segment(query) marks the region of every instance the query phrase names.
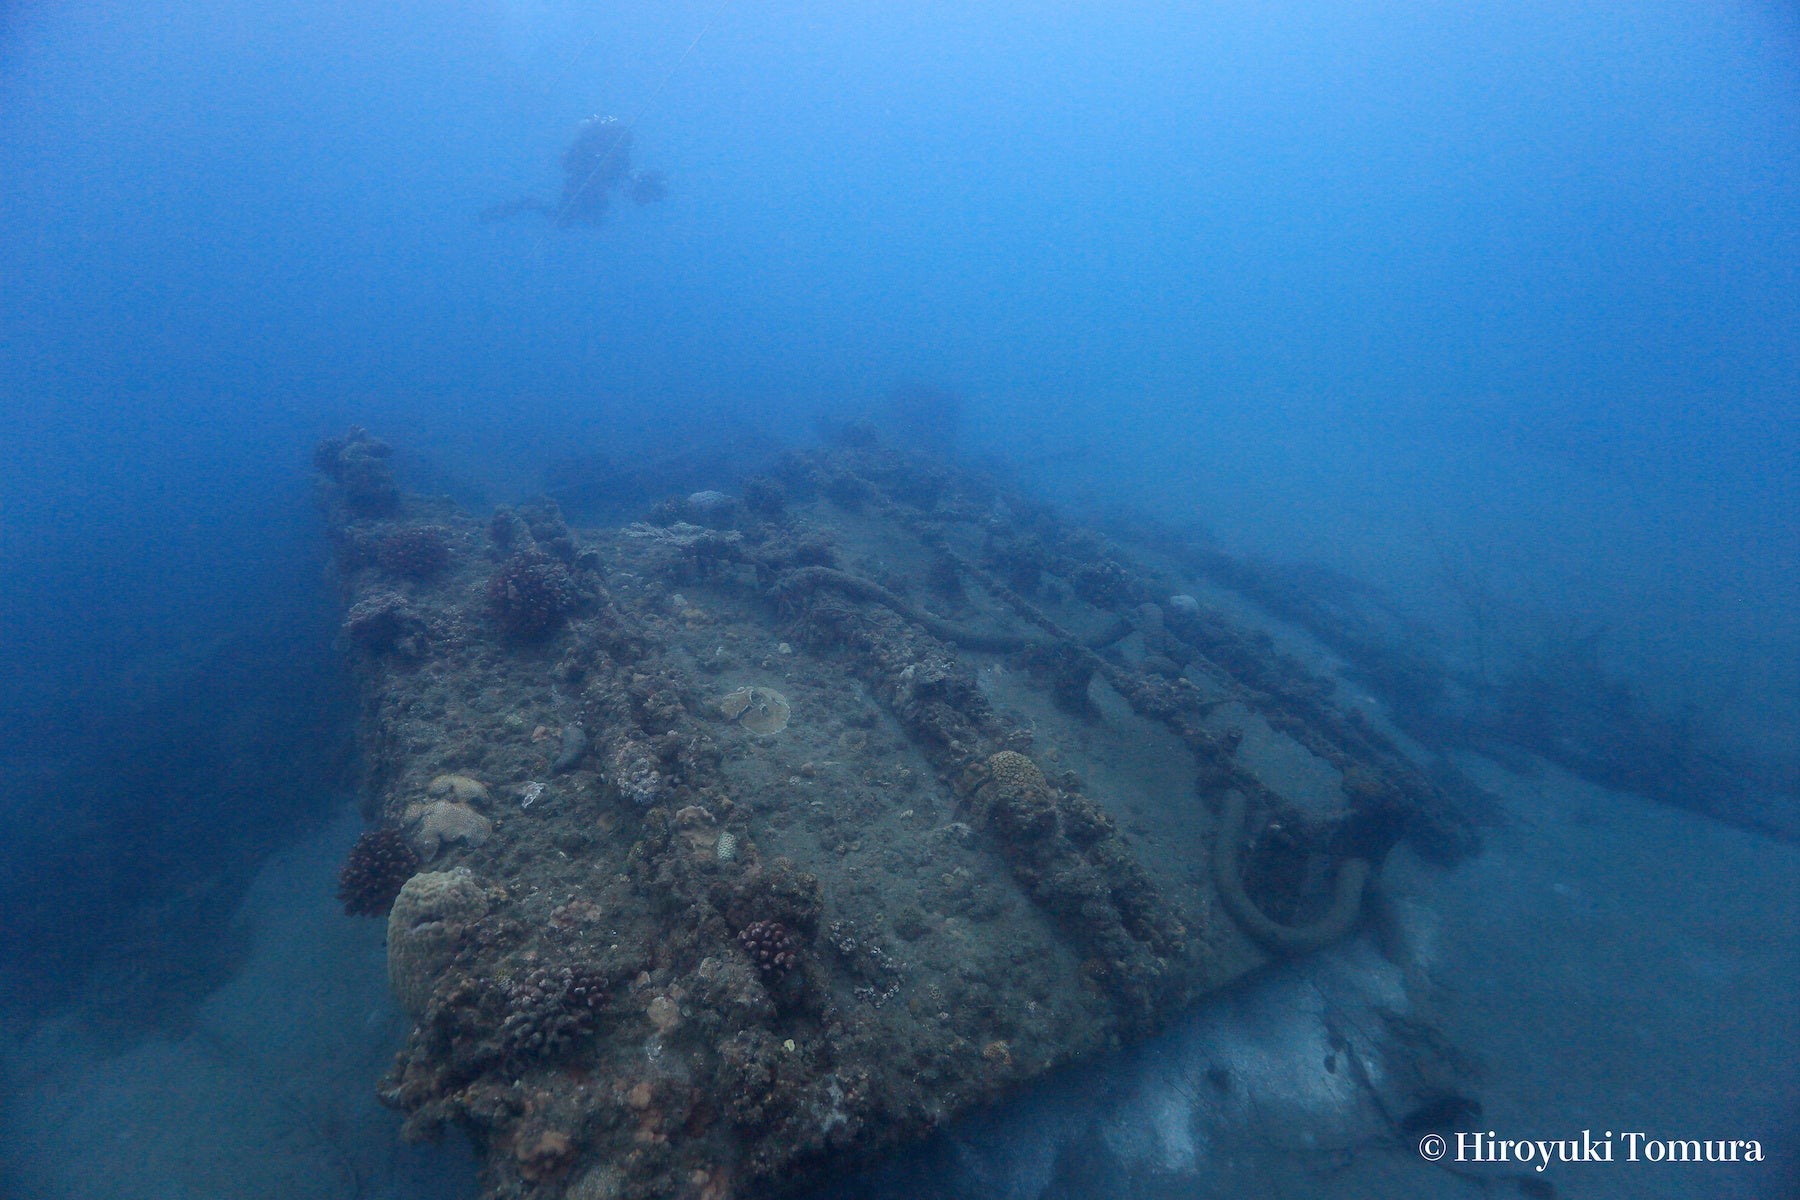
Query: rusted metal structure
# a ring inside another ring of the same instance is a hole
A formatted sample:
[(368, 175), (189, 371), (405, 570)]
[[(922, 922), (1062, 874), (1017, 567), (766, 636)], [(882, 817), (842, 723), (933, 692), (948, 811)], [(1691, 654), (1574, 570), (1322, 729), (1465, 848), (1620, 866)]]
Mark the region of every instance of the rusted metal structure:
[(980, 475), (868, 444), (791, 454), (774, 475), (668, 502), (624, 528), (572, 529), (548, 502), (477, 518), (394, 489), (381, 443), (355, 430), (318, 453), (365, 705), (366, 810), (375, 826), (403, 834), (423, 861), (389, 914), (391, 979), (416, 1024), (381, 1092), (418, 1136), (461, 1122), (483, 1152), (487, 1196), (710, 1197), (773, 1195), (911, 1138), (1051, 1068), (1119, 1044), (1266, 962), (1343, 936), (1397, 839), (1453, 854), (1471, 835), (1447, 797), (1377, 730), (1267, 639), (1228, 617), (1173, 555), (1125, 550)]

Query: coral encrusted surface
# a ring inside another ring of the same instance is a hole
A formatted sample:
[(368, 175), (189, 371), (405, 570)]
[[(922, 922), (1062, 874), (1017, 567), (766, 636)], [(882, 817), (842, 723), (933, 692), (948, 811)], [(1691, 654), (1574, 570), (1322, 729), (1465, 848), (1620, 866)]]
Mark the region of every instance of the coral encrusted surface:
[[(389, 912), (390, 980), (414, 1027), (379, 1091), (416, 1138), (459, 1124), (481, 1151), (485, 1197), (718, 1199), (775, 1195), (932, 1129), (1048, 1069), (1152, 1031), (1184, 1005), (1285, 952), (1282, 930), (1334, 930), (1355, 920), (1358, 888), (1398, 838), (1453, 845), (1467, 830), (1455, 807), (1365, 720), (1331, 706), (1319, 681), (1213, 607), (1178, 559), (1123, 548), (982, 477), (864, 443), (791, 455), (773, 475), (665, 502), (625, 528), (572, 528), (550, 501), (477, 517), (394, 489), (383, 444), (357, 429), (318, 453), (346, 615), (344, 643), (363, 684), (364, 808), (383, 839), (347, 878), (365, 912), (386, 901), (394, 862), (416, 866)], [(1212, 839), (1227, 812), (1235, 844), (1215, 855)], [(1228, 876), (1234, 908), (1221, 903), (1215, 869)]]

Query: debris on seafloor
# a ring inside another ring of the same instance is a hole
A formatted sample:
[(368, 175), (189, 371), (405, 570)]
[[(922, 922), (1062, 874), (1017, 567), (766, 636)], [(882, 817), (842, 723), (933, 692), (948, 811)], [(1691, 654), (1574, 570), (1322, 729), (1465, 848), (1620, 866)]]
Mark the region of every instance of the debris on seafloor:
[[(1207, 602), (1204, 581), (1176, 555), (1128, 551), (979, 476), (868, 444), (790, 454), (778, 477), (745, 481), (742, 501), (708, 490), (657, 507), (665, 523), (576, 530), (548, 500), (477, 519), (393, 488), (383, 445), (358, 430), (317, 456), (364, 700), (365, 808), (387, 832), (345, 877), (357, 911), (378, 912), (409, 846), (429, 867), (400, 886), (389, 916), (389, 981), (415, 1025), (380, 1090), (416, 1138), (458, 1123), (482, 1153), (484, 1197), (759, 1197), (784, 1192), (929, 1130), (1060, 1064), (1154, 1030), (1189, 1003), (1281, 955), (1304, 952), (1354, 927), (1365, 887), (1399, 839), (1440, 858), (1467, 850), (1471, 828), (1449, 798), (1362, 715), (1338, 709), (1305, 668)], [(366, 549), (418, 528), (430, 530), (432, 567)], [(520, 805), (494, 813), (491, 788)]]

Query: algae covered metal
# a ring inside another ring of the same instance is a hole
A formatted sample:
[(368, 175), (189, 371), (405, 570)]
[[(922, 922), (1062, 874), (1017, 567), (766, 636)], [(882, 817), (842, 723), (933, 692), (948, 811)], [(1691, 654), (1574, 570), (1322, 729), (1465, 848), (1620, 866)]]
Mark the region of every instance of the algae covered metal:
[(365, 704), (366, 806), (380, 833), (409, 837), (421, 864), (390, 911), (390, 975), (415, 1024), (380, 1092), (419, 1137), (455, 1121), (476, 1139), (488, 1196), (719, 1197), (773, 1195), (911, 1138), (1051, 1068), (1142, 1033), (1275, 956), (1321, 945), (1354, 927), (1369, 880), (1400, 837), (1440, 853), (1469, 834), (1438, 786), (1273, 645), (1197, 599), (1176, 555), (1121, 548), (980, 476), (868, 444), (793, 454), (740, 490), (666, 502), (625, 528), (572, 529), (548, 501), (477, 518), (394, 489), (381, 443), (356, 429), (318, 454)]

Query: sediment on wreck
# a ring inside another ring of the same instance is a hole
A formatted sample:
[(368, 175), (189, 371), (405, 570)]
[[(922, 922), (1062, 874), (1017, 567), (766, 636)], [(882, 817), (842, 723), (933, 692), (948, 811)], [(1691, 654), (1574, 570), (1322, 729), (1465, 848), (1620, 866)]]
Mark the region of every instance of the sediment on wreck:
[[(1349, 929), (1350, 880), (1333, 895), (1320, 866), (1351, 858), (1375, 870), (1394, 841), (1463, 827), (1441, 793), (1374, 729), (1337, 711), (1297, 670), (1215, 613), (1189, 614), (1160, 601), (1184, 586), (980, 476), (865, 444), (792, 454), (774, 477), (667, 501), (624, 528), (580, 529), (547, 500), (479, 518), (395, 488), (383, 443), (356, 429), (319, 450), (320, 483), (345, 603), (344, 643), (363, 687), (364, 807), (379, 834), (346, 877), (347, 905), (390, 920), (391, 976), (415, 1024), (380, 1092), (419, 1137), (456, 1122), (477, 1141), (486, 1196), (767, 1196), (791, 1189), (873, 1151), (909, 1140), (1059, 1064), (1154, 1029), (1188, 1002), (1301, 945), (1271, 945), (1285, 929), (1310, 946)], [(1232, 826), (1232, 858), (1212, 853), (1222, 817)]]

